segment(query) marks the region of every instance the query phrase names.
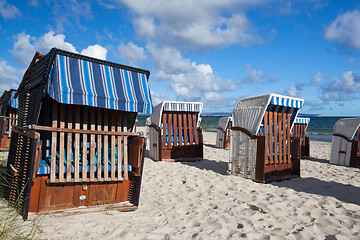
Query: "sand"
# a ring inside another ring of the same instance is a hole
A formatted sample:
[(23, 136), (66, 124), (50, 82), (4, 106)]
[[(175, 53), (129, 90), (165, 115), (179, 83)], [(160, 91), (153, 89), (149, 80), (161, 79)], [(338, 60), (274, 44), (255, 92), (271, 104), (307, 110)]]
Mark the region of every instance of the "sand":
[[(237, 239), (241, 238), (248, 239), (360, 239), (360, 169), (329, 164), (331, 143), (311, 141), (311, 157), (301, 160), (301, 177), (285, 181), (266, 184), (259, 183), (237, 176), (227, 176), (229, 150), (215, 149), (216, 133), (204, 132), (204, 160), (196, 162), (156, 162), (146, 156), (145, 161), (139, 209), (132, 212), (118, 212), (113, 210), (96, 212), (70, 216), (44, 215), (40, 231), (37, 237), (43, 239)], [(30, 220), (38, 216), (30, 213)]]

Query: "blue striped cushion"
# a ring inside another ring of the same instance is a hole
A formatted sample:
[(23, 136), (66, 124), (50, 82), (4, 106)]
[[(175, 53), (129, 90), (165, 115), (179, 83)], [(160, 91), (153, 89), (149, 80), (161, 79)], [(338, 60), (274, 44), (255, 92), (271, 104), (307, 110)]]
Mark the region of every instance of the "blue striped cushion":
[[(47, 164), (45, 161), (41, 161), (41, 162), (39, 166), (38, 174), (50, 174), (50, 164)], [(56, 169), (55, 171), (58, 175), (59, 171), (59, 165), (56, 165)], [(74, 167), (75, 166), (71, 165), (71, 173), (74, 173)], [(128, 165), (128, 171), (132, 171), (132, 166), (130, 165)], [(66, 173), (67, 169), (67, 167), (64, 163), (64, 173)], [(79, 165), (79, 172), (82, 172), (82, 167), (83, 166)], [(87, 172), (90, 172), (90, 167), (91, 166), (87, 165)], [(111, 169), (111, 165), (108, 165), (108, 170), (110, 173)], [(104, 169), (104, 165), (101, 166), (101, 170), (103, 173)], [(95, 173), (97, 170), (97, 165), (95, 165)], [(122, 164), (122, 171), (124, 171), (124, 167)], [(117, 171), (117, 167), (116, 165), (116, 169)]]

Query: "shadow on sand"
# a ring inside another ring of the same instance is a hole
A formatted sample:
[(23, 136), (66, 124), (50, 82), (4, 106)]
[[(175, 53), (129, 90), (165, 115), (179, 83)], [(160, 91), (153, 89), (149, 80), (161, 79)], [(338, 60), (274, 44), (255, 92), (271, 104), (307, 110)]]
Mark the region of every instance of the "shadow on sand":
[(182, 161), (181, 163), (185, 165), (192, 166), (198, 168), (202, 170), (209, 170), (222, 175), (227, 175), (228, 165), (228, 163), (226, 162), (218, 162), (213, 160), (203, 159), (202, 160), (194, 162), (188, 162)]
[(217, 148), (217, 146), (213, 144), (204, 143), (203, 145), (211, 148)]
[(331, 181), (331, 182), (324, 181), (316, 178), (310, 177), (305, 178), (297, 178), (286, 181), (278, 182), (274, 182), (270, 184), (280, 187), (284, 187), (288, 188), (293, 189), (298, 192), (302, 192), (324, 196), (333, 197), (340, 201), (360, 205), (360, 188), (352, 185), (335, 182)]
[(311, 161), (315, 162), (324, 163), (329, 163), (329, 160), (325, 159), (321, 159), (312, 157), (302, 157), (302, 159)]

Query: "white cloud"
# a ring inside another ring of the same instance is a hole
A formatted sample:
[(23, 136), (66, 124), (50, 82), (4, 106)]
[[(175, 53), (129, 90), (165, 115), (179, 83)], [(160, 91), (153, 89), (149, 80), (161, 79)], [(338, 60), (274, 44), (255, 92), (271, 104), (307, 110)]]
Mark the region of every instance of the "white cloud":
[(14, 55), (14, 60), (21, 64), (24, 67), (28, 66), (36, 51), (38, 51), (43, 54), (46, 54), (50, 49), (54, 47), (73, 52), (77, 53), (75, 47), (71, 44), (65, 41), (65, 35), (61, 34), (56, 35), (53, 31), (49, 31), (49, 32), (38, 38), (29, 36), (23, 32), (19, 34), (15, 35), (15, 40), (13, 49), (9, 51)]
[(258, 82), (264, 74), (261, 70), (256, 70), (251, 67), (251, 65), (247, 64), (246, 63), (245, 75), (243, 79), (244, 81), (248, 83), (253, 82)]
[(296, 87), (288, 87), (290, 88), (286, 88), (284, 92), (285, 95), (292, 97), (297, 97), (301, 92), (301, 90)]
[(134, 64), (137, 62), (146, 58), (145, 52), (143, 48), (136, 45), (131, 42), (129, 42), (125, 45), (126, 44), (121, 44), (118, 46), (118, 50), (120, 55), (120, 57), (129, 62), (132, 64)]
[(87, 48), (83, 50), (82, 50), (81, 54), (84, 55), (100, 59), (105, 60), (106, 60), (107, 50), (107, 49), (101, 46), (96, 44), (97, 45), (90, 46)]
[(13, 49), (9, 51), (13, 54), (14, 58), (15, 61), (19, 63), (24, 67), (28, 65), (31, 61), (32, 57), (35, 53), (36, 52), (35, 48), (31, 43), (31, 36), (26, 34), (23, 32), (14, 36), (15, 40), (13, 48)]
[(348, 72), (343, 73), (341, 77), (339, 78), (334, 78), (328, 83), (323, 86), (322, 87), (322, 99), (326, 101), (334, 101), (351, 100), (356, 98), (359, 96), (357, 96), (360, 92), (360, 77), (356, 72), (350, 71), (346, 71)]
[(240, 1), (233, 0), (215, 1), (192, 1), (188, 0), (182, 1), (171, 1), (159, 0), (153, 1), (141, 0), (137, 1), (125, 0), (113, 0), (122, 5), (126, 5), (134, 14), (134, 28), (138, 37), (149, 40), (153, 40), (173, 46), (181, 47), (188, 50), (200, 51), (204, 49), (213, 49), (225, 47), (234, 44), (238, 44), (244, 46), (263, 43), (262, 39), (252, 27), (250, 21), (243, 12), (249, 7), (257, 6), (269, 0), (264, 0), (252, 1), (248, 0)]
[(73, 28), (78, 29), (87, 30), (87, 27), (81, 24), (82, 17), (87, 20), (93, 18), (91, 7), (91, 1), (66, 0), (47, 0), (46, 3), (52, 8), (52, 12), (51, 12), (54, 17), (54, 21), (56, 22), (56, 32), (64, 32), (66, 28)]
[(159, 48), (153, 44), (149, 44), (147, 47), (149, 57), (152, 62), (159, 71), (156, 75), (156, 78), (160, 80), (164, 80), (168, 85), (176, 94), (178, 99), (185, 100), (207, 101), (212, 98), (212, 100), (220, 98), (220, 93), (227, 91), (233, 91), (236, 87), (235, 85), (231, 80), (225, 81), (215, 75), (210, 65), (206, 64), (198, 64), (182, 57), (180, 52), (172, 48), (167, 47), (163, 48)]
[(39, 0), (28, 0), (27, 4), (30, 6), (36, 6), (34, 7), (40, 6), (40, 4)]
[(8, 90), (12, 88), (17, 89), (22, 79), (23, 74), (25, 70), (23, 69), (18, 69), (8, 65), (6, 61), (0, 61), (0, 93), (4, 91), (4, 90)]
[(65, 41), (65, 35), (61, 34), (56, 34), (52, 31), (50, 31), (39, 38), (35, 39), (34, 44), (35, 48), (42, 53), (47, 53), (50, 49), (54, 47), (62, 49), (68, 51), (76, 53), (78, 53), (75, 48), (72, 44)]
[(316, 84), (319, 84), (323, 79), (323, 74), (320, 72), (319, 72), (315, 74), (313, 78), (313, 82)]
[(353, 57), (350, 57), (347, 61), (347, 64), (352, 64), (357, 60)]
[(347, 46), (356, 48), (360, 48), (360, 10), (355, 10), (353, 11), (347, 12), (337, 17), (329, 26), (325, 28), (325, 38), (331, 41)]
[[(42, 54), (46, 54), (54, 47), (64, 50), (72, 52), (77, 53), (76, 48), (70, 43), (65, 41), (65, 35), (61, 34), (56, 34), (52, 31), (50, 31), (39, 37), (33, 37), (23, 32), (18, 34), (14, 36), (15, 40), (13, 49), (9, 51), (13, 54), (14, 60), (22, 65), (22, 66), (27, 67), (31, 61), (36, 51), (38, 51)], [(85, 55), (102, 59), (106, 59), (107, 49), (99, 45), (95, 44), (96, 45), (89, 46), (80, 53)]]
[(153, 106), (154, 106), (164, 101), (169, 99), (169, 98), (166, 94), (162, 93), (159, 93), (161, 94), (151, 91), (151, 97)]
[(21, 15), (21, 14), (20, 10), (15, 7), (14, 5), (7, 3), (7, 1), (5, 0), (0, 0), (0, 15), (5, 19), (12, 19), (17, 17)]

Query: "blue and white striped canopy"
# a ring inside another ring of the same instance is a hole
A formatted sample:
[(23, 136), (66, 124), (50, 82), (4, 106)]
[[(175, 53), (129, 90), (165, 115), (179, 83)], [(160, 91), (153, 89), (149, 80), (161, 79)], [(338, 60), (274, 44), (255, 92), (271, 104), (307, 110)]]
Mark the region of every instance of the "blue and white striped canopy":
[(233, 126), (245, 128), (253, 134), (257, 134), (260, 130), (260, 126), (264, 123), (264, 115), (266, 111), (290, 114), (290, 124), (292, 128), (295, 119), (299, 111), (303, 106), (304, 99), (302, 99), (270, 93), (263, 95), (250, 97), (239, 100), (235, 106), (233, 112)]
[(286, 97), (278, 95), (272, 96), (271, 97), (271, 103), (272, 105), (276, 105), (288, 107), (297, 108), (301, 109), (303, 104), (303, 100), (291, 98)]
[(310, 121), (310, 118), (306, 118), (298, 117), (296, 118), (294, 123), (297, 124), (304, 124), (308, 125)]
[(146, 74), (141, 72), (133, 71), (98, 63), (70, 57), (59, 54), (57, 54), (55, 58), (54, 64), (51, 70), (48, 85), (48, 95), (59, 103), (83, 105), (133, 112), (139, 112), (147, 114), (152, 114), (152, 106), (151, 97)]
[(199, 102), (179, 102), (165, 101), (163, 107), (163, 111), (177, 111), (196, 112), (201, 112), (203, 104)]

